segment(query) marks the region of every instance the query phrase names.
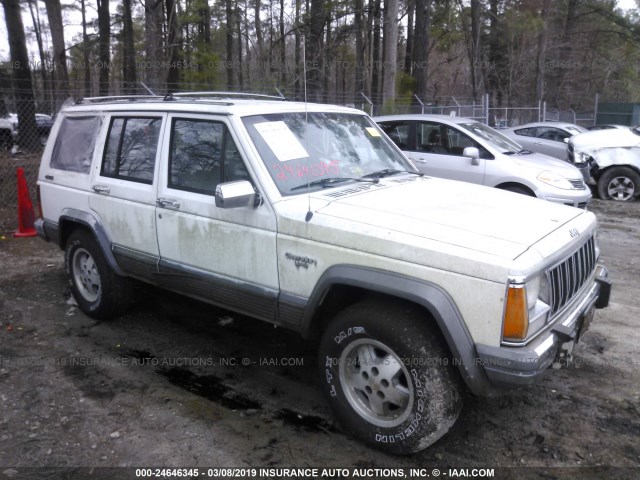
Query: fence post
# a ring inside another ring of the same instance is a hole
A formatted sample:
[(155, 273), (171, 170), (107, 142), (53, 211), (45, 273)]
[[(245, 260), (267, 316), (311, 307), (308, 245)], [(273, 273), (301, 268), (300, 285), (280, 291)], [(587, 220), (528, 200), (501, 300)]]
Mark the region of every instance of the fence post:
[(369, 104), (370, 108), (370, 115), (373, 116), (373, 104), (371, 100), (361, 91), (360, 94), (366, 101)]
[(414, 93), (413, 95), (414, 97), (418, 102), (421, 106), (421, 114), (424, 114), (424, 104), (418, 96)]
[(483, 95), (484, 108), (485, 124), (488, 125), (490, 120), (489, 113), (489, 94), (485, 93), (484, 97)]

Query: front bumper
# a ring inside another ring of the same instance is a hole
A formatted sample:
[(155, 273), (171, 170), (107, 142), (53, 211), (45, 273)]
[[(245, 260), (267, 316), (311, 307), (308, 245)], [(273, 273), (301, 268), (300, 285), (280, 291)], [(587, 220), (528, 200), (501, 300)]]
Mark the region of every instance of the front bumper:
[(570, 364), (573, 347), (588, 328), (596, 309), (604, 308), (608, 305), (611, 287), (606, 268), (598, 265), (594, 282), (573, 310), (571, 314), (550, 325), (543, 335), (539, 335), (533, 342), (522, 347), (496, 347), (481, 345), (476, 346), (478, 356), (477, 360), (483, 368), (492, 384), (497, 387), (505, 387), (523, 385), (534, 383), (543, 372), (555, 363), (562, 367)]

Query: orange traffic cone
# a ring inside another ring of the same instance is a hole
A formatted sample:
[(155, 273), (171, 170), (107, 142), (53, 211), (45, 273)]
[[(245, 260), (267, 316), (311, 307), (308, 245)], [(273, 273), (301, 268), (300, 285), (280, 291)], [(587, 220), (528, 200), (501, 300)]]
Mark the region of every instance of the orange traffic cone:
[(34, 227), (35, 215), (31, 199), (29, 193), (25, 176), (24, 175), (24, 169), (18, 166), (17, 171), (18, 207), (18, 230), (13, 233), (14, 237), (32, 237), (38, 235)]

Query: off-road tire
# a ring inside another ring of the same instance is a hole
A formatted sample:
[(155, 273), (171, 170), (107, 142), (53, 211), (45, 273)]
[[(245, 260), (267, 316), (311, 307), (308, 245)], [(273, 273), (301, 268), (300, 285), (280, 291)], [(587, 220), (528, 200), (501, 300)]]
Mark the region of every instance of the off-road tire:
[(386, 300), (370, 300), (353, 305), (338, 313), (325, 330), (319, 347), (319, 364), (322, 389), (345, 431), (374, 447), (394, 454), (408, 454), (426, 448), (444, 435), (456, 421), (462, 406), (460, 381), (440, 337), (434, 333), (427, 314), (411, 304)]
[(70, 289), (80, 309), (88, 316), (98, 319), (108, 319), (122, 314), (130, 303), (132, 286), (130, 279), (117, 275), (109, 266), (94, 236), (86, 230), (78, 229), (70, 235), (65, 247), (65, 263)]

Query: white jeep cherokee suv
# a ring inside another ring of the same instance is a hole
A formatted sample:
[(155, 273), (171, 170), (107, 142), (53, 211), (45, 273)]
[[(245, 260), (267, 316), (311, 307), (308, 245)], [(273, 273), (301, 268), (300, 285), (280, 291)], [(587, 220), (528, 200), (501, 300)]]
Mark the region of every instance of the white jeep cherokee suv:
[(38, 234), (64, 248), (70, 287), (83, 313), (100, 319), (122, 313), (131, 297), (130, 281), (134, 278), (294, 330), (306, 338), (317, 339), (321, 386), (344, 429), (371, 445), (396, 453), (415, 452), (433, 443), (453, 425), (461, 409), (461, 387), (483, 396), (507, 387), (531, 383), (558, 359), (567, 360), (572, 347), (587, 328), (595, 309), (607, 306), (610, 289), (606, 269), (599, 265), (595, 215), (587, 211), (484, 187), (431, 178), (417, 172), (397, 148), (365, 113), (349, 108), (271, 100), (259, 97), (250, 100), (221, 95), (86, 99), (64, 108), (58, 115), (42, 159), (39, 177), (43, 217), (37, 221)]

